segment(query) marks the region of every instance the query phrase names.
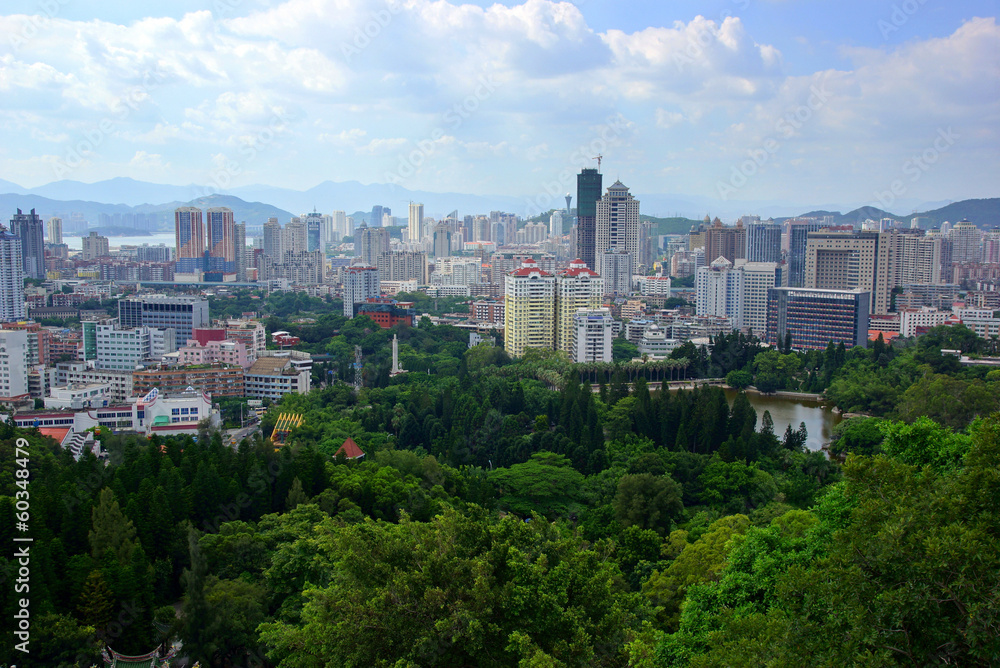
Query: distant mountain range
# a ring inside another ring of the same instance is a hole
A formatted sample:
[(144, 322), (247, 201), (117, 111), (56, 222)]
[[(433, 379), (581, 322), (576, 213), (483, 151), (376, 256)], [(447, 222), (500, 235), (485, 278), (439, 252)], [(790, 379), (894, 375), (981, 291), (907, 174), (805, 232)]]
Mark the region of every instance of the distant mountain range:
[(878, 220), (886, 217), (908, 223), (916, 216), (930, 221), (923, 227), (937, 227), (942, 223), (948, 221), (954, 223), (966, 218), (982, 229), (1000, 227), (1000, 198), (990, 198), (988, 199), (974, 199), (951, 203), (936, 209), (902, 216), (873, 207), (863, 207), (843, 214), (838, 211), (818, 210), (805, 213), (799, 217), (820, 217), (832, 214), (836, 225), (857, 225), (867, 219)]
[[(277, 217), (283, 224), (293, 216), (316, 210), (327, 213), (335, 209), (367, 213), (375, 203), (391, 208), (393, 215), (406, 219), (410, 201), (424, 203), (425, 216), (442, 217), (455, 210), (461, 214), (485, 214), (497, 210), (528, 217), (564, 204), (562, 195), (551, 197), (544, 191), (526, 197), (473, 195), (409, 190), (397, 185), (326, 181), (304, 191), (262, 185), (246, 186), (215, 194), (197, 185), (179, 186), (150, 183), (123, 177), (92, 183), (64, 180), (29, 189), (0, 179), (0, 222), (19, 208), (26, 211), (34, 208), (44, 218), (57, 215), (68, 219), (73, 212), (79, 213), (95, 227), (100, 213), (158, 213), (161, 229), (172, 229), (172, 210), (179, 206), (227, 206), (233, 210), (237, 221), (244, 221), (252, 228), (260, 227), (269, 217)], [(926, 217), (934, 227), (946, 220), (954, 222), (966, 217), (982, 228), (1000, 226), (1000, 198), (928, 203), (926, 208), (909, 201), (901, 204), (915, 213), (899, 215), (872, 207), (862, 207), (843, 214), (833, 204), (802, 214), (803, 207), (785, 202), (721, 202), (707, 198), (679, 195), (635, 193), (645, 217), (663, 216), (660, 233), (681, 233), (686, 220), (700, 220), (707, 214), (730, 222), (740, 215), (755, 214), (763, 218), (802, 215), (833, 215), (838, 224), (856, 224), (863, 219), (888, 217), (907, 222), (915, 215)]]

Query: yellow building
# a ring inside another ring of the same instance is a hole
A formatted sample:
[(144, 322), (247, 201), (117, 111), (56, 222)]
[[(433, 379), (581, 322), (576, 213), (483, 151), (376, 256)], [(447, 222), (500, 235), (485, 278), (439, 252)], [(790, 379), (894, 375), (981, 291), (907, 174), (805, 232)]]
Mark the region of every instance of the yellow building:
[(521, 267), (505, 275), (505, 312), (504, 316), (505, 330), (504, 335), (506, 352), (513, 357), (521, 357), (527, 348), (537, 348), (552, 349), (555, 341), (555, 298), (556, 280), (554, 276), (540, 269), (534, 261), (529, 259), (524, 261)]
[(600, 275), (588, 268), (582, 260), (578, 259), (570, 263), (569, 267), (558, 274), (556, 278), (555, 307), (555, 349), (564, 351), (572, 356), (575, 331), (575, 315), (579, 309), (593, 310), (601, 307), (604, 288), (604, 282)]

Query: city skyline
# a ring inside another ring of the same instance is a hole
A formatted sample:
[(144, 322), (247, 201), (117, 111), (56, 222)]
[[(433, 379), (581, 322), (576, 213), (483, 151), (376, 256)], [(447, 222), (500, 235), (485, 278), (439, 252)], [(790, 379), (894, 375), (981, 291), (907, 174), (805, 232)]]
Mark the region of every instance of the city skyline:
[[(174, 2), (151, 17), (148, 9), (111, 1), (98, 9), (54, 2), (51, 7), (15, 0), (0, 21), (11, 38), (0, 50), (8, 108), (1, 126), (0, 178), (29, 188), (63, 179), (91, 182), (122, 176), (175, 185), (197, 184), (209, 192), (264, 183), (279, 187), (308, 188), (323, 180), (391, 183), (407, 189), (553, 198), (551, 207), (575, 187), (575, 175), (603, 153), (608, 182), (620, 179), (638, 194), (682, 194), (719, 200), (871, 204), (985, 197), (994, 194), (998, 162), (996, 119), (998, 70), (996, 0), (946, 4), (851, 3), (819, 8), (800, 1), (638, 3), (625, 13), (604, 2), (473, 4), (355, 0), (330, 7), (304, 2)], [(435, 49), (413, 49), (417, 41), (440, 45)]]

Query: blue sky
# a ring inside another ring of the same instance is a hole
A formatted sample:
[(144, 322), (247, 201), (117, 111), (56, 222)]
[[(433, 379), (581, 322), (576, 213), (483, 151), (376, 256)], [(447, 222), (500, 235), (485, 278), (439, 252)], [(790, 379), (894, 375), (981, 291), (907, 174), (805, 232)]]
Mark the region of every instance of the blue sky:
[(506, 2), (502, 3), (414, 0), (187, 0), (151, 5), (122, 1), (8, 0), (0, 17), (0, 93), (0, 178), (30, 187), (61, 179), (95, 181), (118, 176), (220, 189), (257, 183), (305, 189), (325, 180), (398, 183), (410, 189), (529, 196), (568, 188), (567, 176), (603, 152), (605, 173), (620, 178), (636, 192), (746, 201), (857, 205), (892, 199), (934, 201), (995, 196), (1000, 167), (1000, 29), (996, 22), (998, 1), (728, 0), (614, 3), (604, 0)]

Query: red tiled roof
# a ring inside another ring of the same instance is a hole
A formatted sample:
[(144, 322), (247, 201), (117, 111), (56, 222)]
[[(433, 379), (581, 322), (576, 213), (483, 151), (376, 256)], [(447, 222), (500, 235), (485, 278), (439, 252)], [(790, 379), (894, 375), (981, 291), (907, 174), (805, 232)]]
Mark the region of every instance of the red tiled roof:
[(349, 436), (335, 454), (335, 457), (343, 453), (347, 459), (356, 459), (364, 456), (365, 454), (353, 440)]
[(69, 427), (40, 427), (38, 430), (42, 435), (50, 437), (61, 445), (68, 434), (71, 430)]

